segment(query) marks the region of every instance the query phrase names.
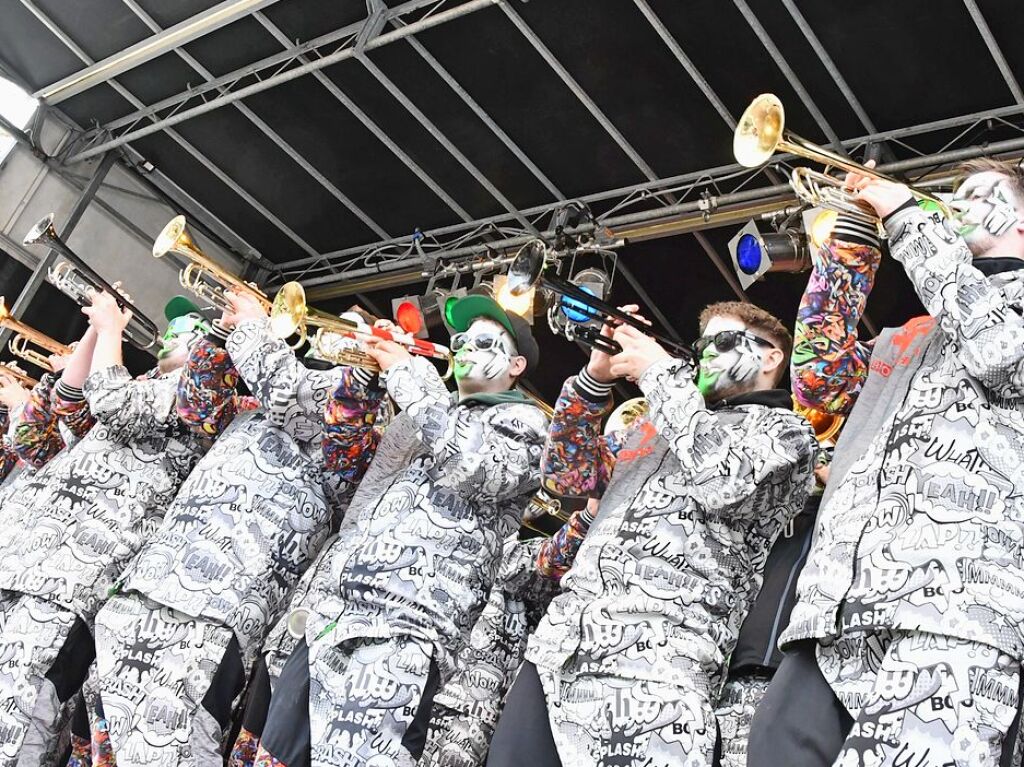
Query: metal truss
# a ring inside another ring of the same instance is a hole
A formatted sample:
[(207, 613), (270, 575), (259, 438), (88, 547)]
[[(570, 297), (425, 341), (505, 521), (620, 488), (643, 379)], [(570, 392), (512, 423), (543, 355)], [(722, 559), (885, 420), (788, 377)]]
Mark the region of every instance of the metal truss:
[[(620, 247), (624, 242), (689, 233), (780, 212), (791, 213), (799, 206), (788, 184), (769, 183), (772, 169), (787, 174), (797, 158), (781, 155), (769, 165), (755, 170), (729, 165), (584, 196), (578, 199), (601, 211), (592, 222), (570, 232), (593, 236), (607, 247)], [(320, 296), (347, 294), (380, 287), (424, 282), (434, 273), (473, 275), (501, 270), (513, 251), (536, 235), (521, 228), (509, 215), (500, 215), (322, 255), (319, 259), (299, 259), (279, 265), (283, 279), (300, 279), (308, 286), (333, 286), (315, 291)], [(880, 166), (882, 171), (915, 177), (974, 157), (1024, 154), (1024, 106), (1011, 106), (890, 131), (877, 132), (842, 142), (844, 149), (853, 156), (884, 140), (902, 148), (912, 158)], [(545, 238), (555, 235), (546, 224), (554, 212), (571, 201), (564, 200), (520, 211)], [(940, 151), (928, 152), (914, 147), (938, 132), (961, 129)], [(1018, 133), (1019, 137), (985, 144), (985, 134), (997, 128)], [(711, 248), (705, 239), (700, 245), (707, 251)], [(671, 195), (677, 202), (665, 202)]]

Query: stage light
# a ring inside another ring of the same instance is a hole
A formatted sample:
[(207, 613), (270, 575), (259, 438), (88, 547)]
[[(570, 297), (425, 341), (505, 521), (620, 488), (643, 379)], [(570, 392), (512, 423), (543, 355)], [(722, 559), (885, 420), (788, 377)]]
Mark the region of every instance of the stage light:
[(817, 250), (821, 248), (826, 241), (830, 239), (838, 216), (836, 211), (819, 208), (809, 208), (803, 212), (802, 216), (805, 232), (807, 233), (810, 246)]
[[(595, 313), (591, 307), (584, 303), (568, 296), (561, 296), (559, 303), (559, 308), (562, 314), (569, 320), (575, 323), (581, 324), (599, 318), (601, 315)], [(580, 285), (580, 289), (591, 295), (597, 297), (595, 292), (589, 285)]]
[(406, 296), (392, 300), (392, 315), (395, 321), (405, 332), (418, 338), (426, 338), (428, 335), (426, 322), (421, 304), (421, 296)]
[(524, 318), (528, 323), (533, 324), (533, 310), (535, 294), (535, 288), (531, 287), (517, 296), (513, 294), (508, 284), (507, 275), (497, 275), (494, 279), (495, 300), (505, 311), (517, 314)]
[(799, 272), (809, 270), (811, 263), (807, 236), (801, 232), (792, 230), (762, 233), (755, 222), (751, 221), (740, 230), (729, 242), (729, 249), (737, 276), (742, 288), (746, 289), (767, 272)]
[(461, 298), (467, 295), (467, 288), (458, 288), (451, 290), (438, 290), (436, 300), (439, 313), (442, 319), (449, 330), (453, 330), (454, 327), (452, 322), (451, 311), (455, 303)]

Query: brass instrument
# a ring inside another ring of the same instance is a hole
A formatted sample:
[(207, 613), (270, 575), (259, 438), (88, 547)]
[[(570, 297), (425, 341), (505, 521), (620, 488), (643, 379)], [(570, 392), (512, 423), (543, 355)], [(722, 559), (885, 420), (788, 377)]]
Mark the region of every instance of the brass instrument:
[[(653, 331), (651, 326), (591, 294), (578, 285), (558, 275), (547, 273), (552, 261), (552, 251), (542, 239), (533, 239), (520, 248), (509, 267), (507, 278), (510, 291), (513, 295), (521, 295), (531, 288), (538, 286), (569, 299), (573, 312), (587, 315), (606, 324), (623, 324), (632, 326), (657, 341), (672, 354), (689, 359), (694, 356), (690, 347)], [(578, 324), (574, 329), (573, 338), (589, 348), (596, 348), (611, 356), (622, 351), (619, 345), (612, 339), (601, 335), (599, 328)]]
[(448, 367), (443, 377), (446, 381), (453, 373), (454, 357), (448, 348), (407, 334), (364, 325), (309, 307), (306, 302), (304, 289), (298, 281), (284, 284), (275, 297), (271, 309), (271, 333), (280, 340), (298, 336), (293, 348), (307, 340), (309, 326), (318, 329), (309, 341), (313, 355), (335, 364), (349, 365), (379, 372), (379, 367), (372, 357), (360, 349), (346, 348), (339, 344), (333, 350), (329, 338), (332, 334), (361, 341), (376, 338), (395, 342), (405, 347), (410, 353), (446, 362)]
[(179, 283), (184, 288), (222, 311), (231, 310), (231, 306), (223, 294), (229, 290), (234, 293), (246, 294), (256, 299), (267, 312), (271, 309), (272, 303), (265, 293), (254, 285), (243, 280), (217, 264), (200, 250), (187, 228), (186, 216), (180, 215), (173, 218), (163, 229), (154, 242), (152, 254), (156, 259), (172, 252), (189, 259), (189, 264), (179, 272)]
[[(811, 142), (785, 129), (785, 117), (783, 105), (776, 95), (768, 93), (760, 95), (750, 104), (741, 117), (734, 134), (734, 155), (739, 164), (751, 168), (763, 165), (777, 152), (787, 152), (824, 165), (826, 169), (835, 168), (901, 184), (899, 180), (851, 160)], [(798, 167), (792, 172), (790, 183), (799, 198), (812, 205), (837, 211), (875, 227), (882, 233), (880, 220), (873, 208), (844, 188), (844, 180), (804, 167)], [(953, 217), (950, 208), (940, 200), (920, 190), (908, 187), (916, 200), (932, 203), (947, 217)]]
[(606, 421), (604, 428), (605, 435), (628, 428), (634, 422), (648, 413), (649, 406), (645, 398), (637, 397), (625, 401), (615, 408)]
[(18, 367), (14, 362), (10, 363), (0, 363), (0, 377), (6, 376), (14, 379), (21, 385), (27, 388), (32, 388), (40, 382), (30, 376)]
[(94, 270), (61, 239), (53, 224), (53, 214), (49, 214), (37, 223), (24, 238), (23, 245), (44, 245), (56, 251), (69, 262), (69, 266), (63, 267), (59, 265), (51, 270), (48, 275), (55, 286), (81, 305), (88, 305), (91, 300), (89, 296), (90, 291), (106, 292), (113, 297), (121, 309), (131, 311), (132, 317), (125, 331), (125, 339), (140, 349), (147, 350), (159, 343), (161, 338), (156, 325), (112, 285)]
[(845, 416), (827, 413), (820, 410), (804, 406), (793, 397), (793, 411), (802, 416), (811, 424), (818, 442), (822, 444), (834, 445), (845, 421)]
[[(9, 328), (14, 334), (9, 345), (10, 351), (16, 356), (48, 372), (54, 372), (47, 356), (37, 349), (42, 349), (48, 354), (66, 355), (71, 353), (71, 347), (60, 343), (43, 333), (22, 322), (14, 317), (5, 303), (4, 298), (0, 295), (0, 327)], [(32, 345), (39, 348), (33, 350)]]

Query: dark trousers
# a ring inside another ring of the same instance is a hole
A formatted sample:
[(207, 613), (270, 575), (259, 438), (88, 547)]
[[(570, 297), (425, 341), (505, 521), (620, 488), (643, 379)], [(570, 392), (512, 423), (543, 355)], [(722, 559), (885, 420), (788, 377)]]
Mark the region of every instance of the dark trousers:
[(488, 755), (487, 767), (562, 767), (553, 738), (548, 717), (546, 700), (536, 668), (532, 663), (525, 661), (509, 693), (493, 737)]
[[(822, 675), (815, 656), (816, 640), (808, 640), (798, 643), (787, 653), (775, 674), (753, 720), (748, 747), (748, 767), (831, 767), (853, 726), (853, 720)], [(1010, 767), (1020, 724), (1020, 712), (1004, 741), (1000, 767)]]

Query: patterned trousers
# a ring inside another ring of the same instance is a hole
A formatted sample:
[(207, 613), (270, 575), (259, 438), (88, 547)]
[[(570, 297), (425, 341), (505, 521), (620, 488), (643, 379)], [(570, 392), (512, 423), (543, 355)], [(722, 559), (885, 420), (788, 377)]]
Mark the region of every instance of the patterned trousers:
[(422, 752), (431, 703), (438, 684), (438, 668), (432, 660), (433, 649), (430, 642), (401, 638), (356, 640), (338, 646), (315, 643), (311, 649), (302, 641), (286, 664), (275, 687), (255, 764), (259, 767), (295, 767), (310, 764), (314, 767), (355, 767), (368, 764), (374, 767), (412, 767)]
[(114, 596), (99, 612), (96, 619), (97, 664), (102, 711), (118, 767), (178, 765), (217, 766), (223, 764), (223, 742), (233, 708), (244, 686), (244, 670), (237, 640), (230, 628), (191, 617), (161, 606), (135, 593)]
[(68, 746), (69, 724), (75, 696), (83, 681), (94, 655), (93, 641), (85, 623), (73, 613), (47, 600), (27, 595), (14, 595), (6, 591), (1, 598), (0, 621), (0, 765), (7, 767), (18, 765), (54, 765)]
[(747, 748), (751, 723), (759, 703), (764, 696), (771, 680), (771, 675), (763, 671), (751, 671), (750, 673), (731, 678), (724, 685), (715, 713), (718, 722), (722, 743), (720, 767), (747, 767)]
[(495, 726), (483, 718), (435, 703), (432, 709), (427, 739), (423, 754), (419, 762), (419, 767), (484, 767)]
[(538, 667), (538, 673), (544, 693), (553, 737), (563, 767), (711, 767), (718, 737), (716, 721), (706, 684), (695, 684), (692, 689), (649, 681), (631, 680), (608, 676), (581, 675), (571, 678)]
[(1019, 711), (1020, 662), (989, 646), (968, 641), (919, 632), (889, 631), (848, 635), (818, 646), (817, 659), (821, 672), (855, 722), (834, 763), (835, 767), (887, 767), (939, 765), (953, 767), (996, 767), (1000, 762), (1005, 738)]

